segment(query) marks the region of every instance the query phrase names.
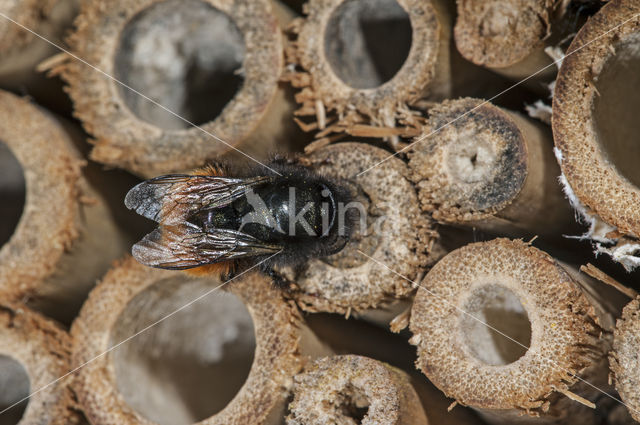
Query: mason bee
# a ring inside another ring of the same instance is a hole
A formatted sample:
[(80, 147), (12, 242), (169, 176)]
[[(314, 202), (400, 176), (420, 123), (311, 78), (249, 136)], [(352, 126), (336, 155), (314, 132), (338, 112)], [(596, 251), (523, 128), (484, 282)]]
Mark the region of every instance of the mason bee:
[(349, 200), (349, 193), (340, 181), (321, 176), (302, 166), (280, 159), (269, 162), (269, 168), (248, 168), (241, 172), (232, 173), (227, 166), (212, 165), (188, 174), (163, 175), (140, 183), (129, 191), (125, 199), (126, 207), (158, 223), (158, 227), (133, 246), (132, 253), (136, 260), (147, 266), (168, 269), (189, 269), (194, 274), (218, 273), (226, 278), (257, 264), (264, 272), (271, 272), (274, 266), (294, 265), (312, 258), (327, 256), (340, 251), (350, 238), (350, 221), (343, 207)]

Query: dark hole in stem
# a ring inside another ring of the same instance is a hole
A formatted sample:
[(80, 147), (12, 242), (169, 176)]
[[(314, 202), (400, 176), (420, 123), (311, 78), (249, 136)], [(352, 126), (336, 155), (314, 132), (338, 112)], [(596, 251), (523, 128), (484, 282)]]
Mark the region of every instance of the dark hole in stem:
[[(244, 80), (241, 73), (245, 52), (244, 36), (228, 15), (199, 0), (169, 0), (151, 6), (133, 18), (122, 32), (115, 65), (116, 77), (123, 82), (176, 114), (197, 125), (215, 120), (240, 89)], [(178, 129), (189, 128), (190, 124), (138, 94), (125, 87), (118, 87), (126, 105), (141, 119), (164, 129)]]
[(0, 141), (0, 243), (0, 247), (10, 240), (19, 222), (24, 208), (26, 193), (26, 185), (23, 170), (21, 165), (6, 144)]
[(615, 46), (615, 54), (607, 60), (595, 84), (597, 91), (594, 101), (593, 114), (597, 133), (600, 145), (610, 161), (622, 176), (629, 180), (636, 187), (640, 188), (640, 168), (638, 162), (640, 155), (640, 120), (637, 115), (640, 110), (640, 34), (635, 34)]
[(360, 407), (352, 403), (348, 403), (342, 406), (343, 412), (344, 415), (353, 419), (356, 424), (361, 424), (368, 412), (368, 406)]
[(116, 344), (180, 307), (207, 293), (205, 297), (141, 334), (112, 353), (112, 360), (119, 392), (130, 406), (144, 417), (161, 425), (184, 425), (201, 421), (219, 412), (234, 398), (247, 379), (253, 360), (256, 344), (252, 319), (245, 305), (235, 296), (220, 290), (210, 291), (221, 283), (216, 279), (205, 279), (195, 280), (179, 277), (159, 281), (134, 297), (123, 310), (112, 331), (111, 344)]
[(463, 336), (468, 347), (474, 356), (484, 363), (492, 365), (505, 365), (515, 362), (527, 352), (531, 342), (531, 325), (527, 312), (522, 305), (517, 295), (509, 289), (498, 284), (492, 284), (477, 288), (465, 303), (464, 310), (470, 315), (461, 315), (460, 323)]
[(4, 410), (15, 403), (19, 403), (0, 415), (0, 425), (14, 425), (21, 421), (28, 404), (28, 400), (20, 401), (29, 395), (30, 389), (30, 379), (25, 369), (17, 360), (5, 355), (0, 355), (0, 411)]
[(338, 399), (342, 415), (353, 420), (357, 424), (361, 424), (365, 417), (367, 416), (369, 408), (369, 401), (365, 393), (360, 389), (351, 384), (348, 384), (344, 391)]
[(333, 70), (340, 79), (353, 88), (362, 89), (378, 87), (393, 78), (403, 65), (410, 51), (412, 39), (412, 30), (409, 15), (395, 0), (347, 0), (335, 10), (328, 23), (324, 43), (324, 47), (327, 58)]

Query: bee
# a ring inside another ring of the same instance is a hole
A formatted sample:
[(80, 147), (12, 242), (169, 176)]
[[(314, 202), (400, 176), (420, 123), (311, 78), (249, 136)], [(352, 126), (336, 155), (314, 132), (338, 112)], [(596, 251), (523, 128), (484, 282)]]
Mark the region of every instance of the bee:
[(348, 214), (342, 214), (343, 206), (349, 202), (349, 192), (342, 182), (316, 174), (306, 167), (277, 158), (270, 163), (268, 168), (247, 168), (243, 171), (234, 173), (225, 165), (210, 165), (191, 174), (173, 174), (156, 177), (138, 184), (129, 191), (124, 199), (126, 207), (158, 223), (158, 227), (133, 246), (132, 254), (138, 262), (155, 268), (186, 270), (195, 275), (217, 274), (228, 279), (242, 270), (257, 266), (264, 272), (272, 273), (274, 267), (300, 264), (311, 258), (323, 257), (339, 252), (349, 240), (351, 226)]

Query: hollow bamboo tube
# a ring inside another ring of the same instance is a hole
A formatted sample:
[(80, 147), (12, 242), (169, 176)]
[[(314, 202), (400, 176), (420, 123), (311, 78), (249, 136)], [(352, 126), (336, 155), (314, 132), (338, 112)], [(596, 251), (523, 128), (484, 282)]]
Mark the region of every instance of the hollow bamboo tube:
[[(409, 168), (397, 158), (392, 158), (358, 177), (357, 174), (389, 156), (387, 151), (362, 143), (337, 143), (315, 151), (304, 159), (304, 163), (316, 171), (345, 181), (354, 199), (337, 213), (343, 217), (353, 211), (355, 218), (353, 233), (349, 242), (341, 252), (325, 258), (310, 260), (303, 269), (287, 269), (279, 271), (294, 285), (292, 294), (299, 306), (306, 311), (338, 312), (344, 314), (378, 307), (395, 298), (407, 297), (413, 290), (412, 285), (392, 271), (414, 279), (431, 260), (430, 252), (436, 239), (430, 220), (419, 212), (416, 193), (406, 176)], [(369, 260), (359, 250), (389, 266), (390, 269)]]
[(334, 314), (320, 313), (307, 316), (307, 322), (316, 335), (323, 341), (327, 343), (336, 354), (352, 354), (369, 357), (382, 361), (400, 369), (411, 375), (411, 382), (421, 400), (422, 405), (428, 419), (429, 423), (444, 425), (477, 425), (482, 422), (474, 413), (472, 409), (460, 406), (449, 410), (452, 400), (448, 398), (437, 388), (427, 380), (415, 367), (415, 349), (407, 343), (407, 337), (393, 333), (369, 322), (351, 317), (347, 318)]
[(0, 144), (4, 144), (4, 157), (11, 165), (11, 169), (4, 168), (2, 172), (8, 174), (3, 180), (3, 190), (13, 194), (5, 201), (17, 204), (11, 213), (17, 225), (0, 249), (0, 298), (7, 300), (31, 299), (35, 306), (61, 320), (81, 302), (99, 277), (105, 273), (111, 262), (128, 250), (127, 240), (116, 225), (104, 200), (97, 190), (85, 179), (82, 168), (84, 163), (74, 144), (74, 134), (64, 123), (28, 101), (0, 90)]
[[(616, 239), (623, 234), (637, 239), (640, 235), (640, 176), (637, 165), (640, 147), (636, 142), (640, 126), (636, 111), (640, 108), (638, 89), (640, 85), (640, 4), (636, 1), (623, 1), (615, 0), (608, 3), (584, 25), (572, 42), (559, 72), (555, 88), (552, 119), (554, 139), (561, 168), (567, 183), (566, 188), (575, 207), (592, 226), (588, 235), (597, 240)], [(637, 252), (640, 247), (637, 243), (628, 248), (629, 253)], [(628, 259), (631, 266), (640, 264), (636, 253), (636, 260)], [(614, 254), (614, 259), (622, 260)]]
[(616, 389), (633, 419), (640, 422), (640, 360), (637, 355), (640, 347), (640, 298), (636, 298), (624, 308), (622, 316), (617, 322), (613, 342), (613, 349), (609, 358)]
[[(457, 17), (454, 29), (455, 45), (464, 58), (477, 65), (481, 65), (510, 78), (519, 79), (528, 77), (552, 63), (551, 58), (544, 52), (545, 42), (551, 32), (551, 23), (556, 2), (552, 0), (457, 0)], [(535, 78), (551, 77), (556, 69), (550, 66)]]
[[(69, 42), (75, 55), (139, 92), (135, 92), (72, 57), (52, 68), (53, 73), (60, 73), (69, 85), (69, 93), (74, 103), (74, 112), (95, 140), (91, 158), (103, 163), (124, 168), (144, 177), (195, 167), (231, 149), (218, 138), (252, 156), (264, 159), (272, 150), (286, 150), (294, 124), (289, 118), (293, 107), (278, 84), (283, 65), (282, 35), (269, 0), (169, 0), (128, 0), (108, 1), (97, 0), (84, 3)], [(188, 121), (183, 120), (144, 98), (150, 98)], [(190, 123), (200, 125), (201, 129), (192, 127)]]
[[(74, 365), (81, 365), (117, 345), (108, 355), (97, 358), (79, 370), (73, 385), (83, 409), (94, 425), (113, 424), (174, 424), (183, 423), (214, 424), (280, 424), (284, 415), (285, 401), (294, 374), (298, 372), (307, 356), (330, 353), (305, 325), (293, 303), (284, 299), (281, 292), (260, 274), (246, 274), (216, 290), (222, 282), (217, 278), (195, 278), (181, 272), (147, 268), (128, 258), (112, 269), (92, 292), (72, 327)], [(119, 346), (121, 342), (199, 297), (203, 298)]]
[(416, 183), (422, 208), (440, 222), (470, 226), (510, 234), (526, 231), (546, 235), (567, 231), (573, 220), (573, 215), (557, 180), (560, 171), (554, 158), (549, 132), (541, 125), (512, 111), (507, 111), (478, 99), (464, 98), (441, 103), (430, 110), (428, 124), (409, 152), (412, 180)]
[(490, 423), (514, 423), (594, 424), (598, 420), (596, 411), (575, 401), (579, 400), (586, 404), (602, 394), (592, 386), (608, 391), (606, 355), (610, 347), (610, 333), (613, 327), (613, 318), (594, 296), (588, 281), (577, 282), (550, 256), (520, 241), (498, 239), (488, 242), (471, 244), (450, 253), (434, 266), (421, 282), (411, 311), (410, 328), (413, 335), (409, 342), (417, 346), (418, 359), (417, 366), (438, 388), (461, 404), (473, 407)]
[(29, 399), (16, 405), (0, 415), (0, 422), (4, 424), (33, 425), (68, 425), (80, 423), (81, 416), (78, 412), (75, 399), (69, 387), (69, 381), (64, 379), (51, 384), (69, 371), (70, 363), (71, 340), (68, 334), (56, 324), (21, 304), (1, 302), (0, 308), (0, 382), (2, 390), (0, 396), (0, 410), (3, 410), (33, 393)]
[(291, 26), (292, 42), (286, 49), (287, 61), (298, 68), (285, 76), (299, 91), (295, 98), (301, 106), (296, 112), (297, 116), (312, 117), (315, 123), (302, 127), (308, 130), (325, 129), (325, 133), (339, 133), (345, 129), (352, 131), (359, 125), (391, 128), (402, 127), (417, 127), (419, 121), (409, 108), (425, 95), (440, 100), (450, 94), (449, 39), (450, 18), (443, 2), (414, 0), (379, 0), (364, 2), (341, 0), (311, 0), (305, 6), (305, 18), (296, 20)]
[(346, 425), (354, 423), (388, 425), (427, 425), (428, 421), (419, 399), (406, 373), (387, 364), (367, 357), (354, 355), (340, 355), (320, 358), (308, 365), (302, 373), (296, 376), (293, 391), (293, 400), (289, 406), (290, 413), (287, 418), (287, 425), (327, 425), (331, 424)]

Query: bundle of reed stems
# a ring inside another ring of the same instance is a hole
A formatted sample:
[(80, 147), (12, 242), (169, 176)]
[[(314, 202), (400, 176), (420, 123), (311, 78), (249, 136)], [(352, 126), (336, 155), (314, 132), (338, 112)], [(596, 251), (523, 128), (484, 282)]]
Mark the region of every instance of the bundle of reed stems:
[[(543, 424), (628, 425), (640, 422), (639, 366), (640, 204), (639, 144), (640, 4), (635, 0), (455, 0), (47, 0), (0, 0), (0, 425), (52, 424), (431, 425)], [(195, 273), (146, 267), (130, 255), (131, 246), (153, 228), (125, 207), (124, 196), (140, 180), (168, 173), (227, 173), (253, 163), (299, 167), (340, 185), (350, 209), (348, 242), (333, 255), (222, 273)]]

